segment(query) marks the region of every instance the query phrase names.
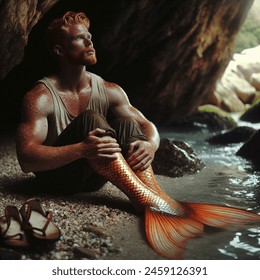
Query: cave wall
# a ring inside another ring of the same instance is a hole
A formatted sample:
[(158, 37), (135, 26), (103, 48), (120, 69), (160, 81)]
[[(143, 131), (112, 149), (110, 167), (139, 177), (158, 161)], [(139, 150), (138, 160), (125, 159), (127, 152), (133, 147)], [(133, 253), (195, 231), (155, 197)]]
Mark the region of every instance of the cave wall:
[(76, 0), (72, 1), (66, 0), (16, 0), (0, 0), (0, 31), (5, 35), (0, 37), (0, 61), (1, 93), (12, 110), (17, 113), (22, 97), (35, 80), (48, 73), (52, 70), (52, 62), (45, 49), (43, 41), (45, 27), (51, 19), (62, 14), (68, 10), (78, 10), (83, 11), (91, 18), (91, 30), (98, 57), (98, 64), (89, 70), (102, 76), (106, 79), (119, 83), (127, 92), (132, 103), (143, 111), (150, 119), (159, 124), (169, 123), (179, 117), (190, 113), (206, 100), (213, 90), (217, 80), (224, 70), (231, 56), (236, 36), (254, 0), (159, 0)]

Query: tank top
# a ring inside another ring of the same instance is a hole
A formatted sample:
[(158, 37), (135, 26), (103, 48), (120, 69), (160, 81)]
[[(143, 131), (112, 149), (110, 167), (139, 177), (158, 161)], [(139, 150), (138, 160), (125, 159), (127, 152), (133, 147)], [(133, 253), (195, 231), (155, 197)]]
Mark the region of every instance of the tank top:
[[(51, 94), (53, 101), (53, 117), (49, 120), (48, 125), (48, 131), (47, 136), (44, 142), (44, 145), (52, 145), (56, 139), (60, 134), (70, 123), (74, 118), (69, 112), (66, 107), (52, 81), (49, 78), (45, 77), (40, 80), (36, 83), (43, 83)], [(86, 72), (90, 75), (91, 91), (90, 98), (88, 106), (87, 105), (86, 110), (93, 110), (106, 117), (108, 110), (109, 105), (108, 100), (106, 89), (104, 85), (104, 80), (99, 76), (90, 72)]]

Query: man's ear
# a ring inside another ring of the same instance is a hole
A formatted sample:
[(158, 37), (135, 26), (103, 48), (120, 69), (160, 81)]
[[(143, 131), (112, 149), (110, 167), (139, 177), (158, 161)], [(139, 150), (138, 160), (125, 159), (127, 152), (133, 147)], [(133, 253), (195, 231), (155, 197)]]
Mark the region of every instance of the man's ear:
[(53, 51), (55, 55), (59, 57), (62, 56), (63, 56), (63, 51), (61, 45), (56, 45), (53, 47)]

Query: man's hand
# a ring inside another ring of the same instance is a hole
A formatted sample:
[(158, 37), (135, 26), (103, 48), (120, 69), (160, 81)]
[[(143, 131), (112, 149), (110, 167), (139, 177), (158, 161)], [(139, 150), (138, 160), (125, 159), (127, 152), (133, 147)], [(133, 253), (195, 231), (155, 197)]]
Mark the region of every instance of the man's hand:
[(151, 143), (150, 143), (146, 141), (138, 140), (133, 142), (129, 145), (129, 147), (128, 154), (130, 155), (127, 161), (132, 170), (136, 171), (140, 170), (144, 170), (150, 166), (154, 158), (154, 155), (156, 150)]
[(85, 158), (90, 159), (106, 158), (111, 159), (116, 159), (117, 157), (115, 153), (120, 152), (121, 152), (121, 147), (120, 149), (119, 145), (115, 139), (108, 135), (108, 134), (105, 130), (98, 128), (97, 128), (90, 132), (89, 132), (84, 142), (85, 146)]

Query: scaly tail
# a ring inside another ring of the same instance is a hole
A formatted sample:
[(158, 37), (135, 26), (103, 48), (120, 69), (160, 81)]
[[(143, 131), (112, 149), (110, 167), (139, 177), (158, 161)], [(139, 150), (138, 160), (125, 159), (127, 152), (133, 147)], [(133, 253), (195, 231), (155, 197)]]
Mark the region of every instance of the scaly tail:
[(205, 204), (193, 203), (181, 203), (182, 206), (186, 208), (188, 215), (187, 217), (182, 217), (174, 216), (156, 211), (149, 207), (146, 208), (145, 213), (145, 218), (146, 222), (145, 225), (147, 238), (154, 250), (164, 257), (171, 259), (179, 259), (188, 240), (200, 234), (204, 231), (204, 225), (221, 228), (225, 228), (232, 224), (234, 225), (258, 222), (260, 222), (260, 215), (255, 214), (247, 211), (229, 207)]
[(146, 232), (148, 240), (153, 248), (160, 254), (171, 259), (178, 258), (184, 249), (185, 244), (190, 238), (194, 237), (203, 232), (204, 228), (204, 224), (211, 226), (223, 228), (231, 224), (235, 224), (253, 222), (260, 222), (260, 216), (249, 212), (228, 207), (194, 203), (180, 203), (173, 200), (163, 192), (157, 184), (151, 169), (147, 169), (150, 172), (145, 179), (145, 173), (135, 174), (131, 169), (121, 154), (117, 154), (117, 159), (113, 160), (98, 159), (88, 162), (96, 172), (104, 177), (124, 192), (132, 202), (137, 204), (141, 207), (145, 209), (146, 226)]

